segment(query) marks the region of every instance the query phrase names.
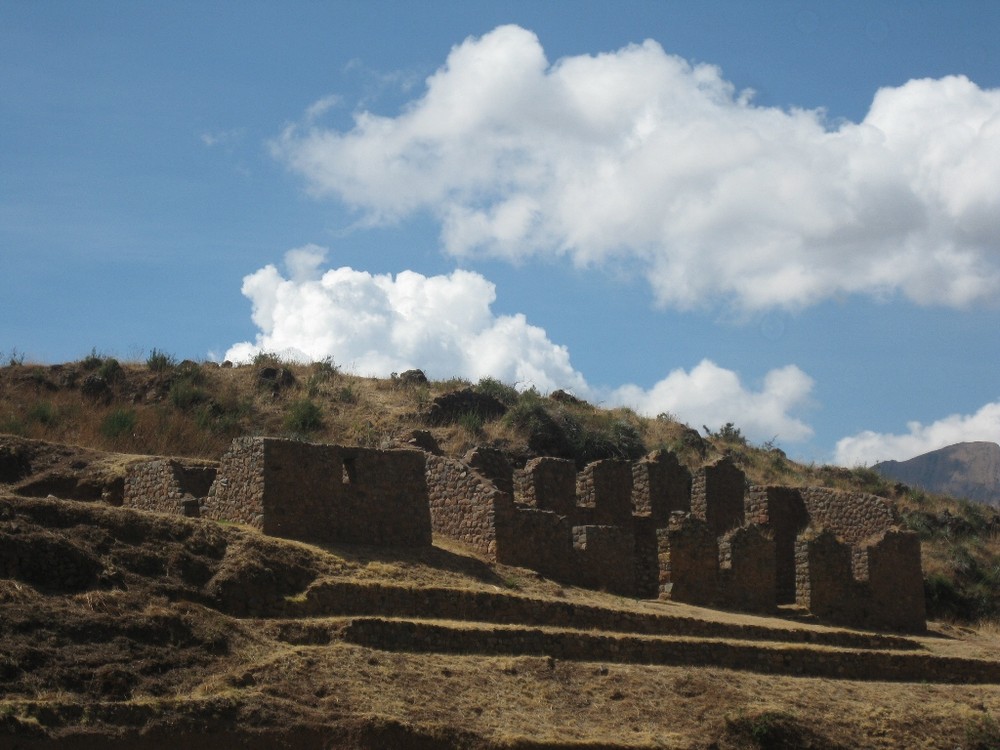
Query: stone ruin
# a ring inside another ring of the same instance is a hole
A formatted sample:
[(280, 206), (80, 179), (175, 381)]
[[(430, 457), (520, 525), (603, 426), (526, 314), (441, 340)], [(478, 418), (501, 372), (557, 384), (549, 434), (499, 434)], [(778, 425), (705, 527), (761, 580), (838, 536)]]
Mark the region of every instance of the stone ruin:
[(900, 531), (894, 509), (879, 496), (820, 488), (748, 487), (743, 473), (727, 458), (705, 466), (692, 475), (671, 452), (657, 451), (638, 461), (601, 460), (578, 471), (572, 461), (548, 457), (534, 458), (516, 471), (498, 450), (478, 447), (459, 459), (413, 450), (375, 450), (258, 437), (237, 439), (218, 465), (164, 459), (133, 465), (125, 482), (125, 506), (247, 524), (269, 534), (312, 542), (404, 546), (430, 545), (432, 532), (457, 540), (497, 563), (530, 568), (557, 581), (639, 598), (667, 598), (695, 604), (759, 612), (773, 611), (779, 604), (799, 603), (818, 617), (847, 625), (917, 631), (926, 628), (919, 540), (912, 532)]
[(417, 450), (381, 450), (306, 443), (282, 439), (256, 437), (237, 438), (217, 466), (195, 470), (178, 460), (159, 460), (134, 465), (126, 476), (124, 506), (160, 512), (177, 513), (249, 525), (270, 535), (321, 543), (347, 543), (386, 546), (425, 546), (431, 544), (431, 524), (425, 468), (425, 453)]

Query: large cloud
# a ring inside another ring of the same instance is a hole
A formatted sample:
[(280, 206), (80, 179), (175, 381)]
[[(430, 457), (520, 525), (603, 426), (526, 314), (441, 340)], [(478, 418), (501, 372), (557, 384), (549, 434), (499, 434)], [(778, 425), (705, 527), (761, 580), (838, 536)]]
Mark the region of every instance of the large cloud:
[(870, 465), (885, 460), (906, 460), (925, 453), (960, 442), (979, 441), (1000, 442), (1000, 402), (987, 403), (972, 415), (954, 414), (927, 425), (915, 421), (907, 424), (907, 434), (889, 434), (866, 431), (837, 441), (835, 463), (846, 466)]
[(733, 420), (753, 439), (767, 439), (777, 434), (788, 440), (801, 440), (811, 435), (811, 429), (792, 414), (807, 405), (813, 381), (793, 365), (766, 374), (761, 391), (745, 388), (737, 374), (705, 360), (688, 372), (677, 369), (647, 391), (632, 384), (613, 389), (592, 387), (572, 365), (566, 347), (553, 343), (543, 329), (529, 324), (523, 315), (495, 315), (490, 308), (496, 297), (495, 286), (479, 274), (457, 270), (448, 275), (428, 277), (408, 270), (395, 275), (375, 275), (345, 267), (323, 271), (326, 250), (313, 244), (285, 254), (285, 276), (272, 264), (244, 277), (242, 292), (252, 301), (253, 320), (259, 330), (254, 342), (237, 343), (226, 352), (225, 359), (244, 363), (261, 351), (278, 352), (305, 362), (329, 357), (358, 374), (384, 376), (417, 366), (434, 378), (464, 377), (474, 381), (487, 376), (546, 392), (560, 388), (608, 405), (625, 405), (650, 416), (666, 411), (692, 424), (716, 427)]
[(425, 210), (441, 221), (443, 246), (453, 255), (486, 254), (513, 259), (536, 254), (561, 254), (584, 266), (628, 258), (642, 271), (662, 304), (685, 309), (724, 299), (745, 310), (808, 305), (832, 296), (854, 293), (879, 296), (901, 293), (918, 303), (962, 306), (990, 299), (1000, 288), (1000, 90), (982, 90), (964, 77), (914, 81), (878, 91), (864, 122), (829, 126), (822, 112), (754, 106), (750, 92), (737, 92), (715, 66), (689, 64), (650, 41), (605, 54), (564, 58), (550, 65), (535, 34), (515, 26), (505, 26), (453, 48), (444, 65), (426, 81), (426, 90), (394, 118), (358, 111), (352, 130), (325, 129), (308, 117), (274, 142), (275, 151), (319, 196), (333, 196), (360, 210), (368, 222), (392, 222)]

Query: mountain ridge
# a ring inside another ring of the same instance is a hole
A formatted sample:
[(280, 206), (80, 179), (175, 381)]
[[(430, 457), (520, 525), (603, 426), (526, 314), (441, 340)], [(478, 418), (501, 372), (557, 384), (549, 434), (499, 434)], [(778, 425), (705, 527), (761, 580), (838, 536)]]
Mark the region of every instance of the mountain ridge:
[(904, 461), (884, 461), (871, 467), (882, 476), (929, 491), (969, 500), (1000, 508), (1000, 444), (984, 441), (958, 443), (923, 454)]

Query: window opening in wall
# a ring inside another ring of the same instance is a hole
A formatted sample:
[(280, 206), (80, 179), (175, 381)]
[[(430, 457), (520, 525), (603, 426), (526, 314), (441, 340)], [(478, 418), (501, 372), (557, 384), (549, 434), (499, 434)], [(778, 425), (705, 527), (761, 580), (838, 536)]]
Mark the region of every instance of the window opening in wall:
[(354, 484), (356, 481), (356, 472), (355, 459), (352, 457), (346, 457), (343, 459), (342, 480), (342, 484)]

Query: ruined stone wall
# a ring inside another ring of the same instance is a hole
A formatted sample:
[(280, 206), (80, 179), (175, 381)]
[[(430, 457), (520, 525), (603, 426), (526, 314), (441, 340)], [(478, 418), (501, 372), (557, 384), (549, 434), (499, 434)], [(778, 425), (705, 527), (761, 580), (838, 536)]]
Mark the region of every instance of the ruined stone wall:
[(426, 455), (426, 473), (433, 531), (462, 542), (493, 559), (497, 559), (498, 552), (497, 535), (497, 515), (506, 512), (513, 512), (510, 496), (502, 492), (488, 479), (464, 463), (454, 459), (431, 455)]
[(817, 534), (808, 532), (800, 536), (796, 543), (796, 601), (819, 618), (850, 624), (857, 620), (857, 599), (863, 594), (858, 588), (852, 574), (851, 548), (838, 539), (832, 531), (825, 530)]
[(892, 528), (868, 540), (859, 548), (867, 560), (868, 580), (857, 580), (852, 573), (852, 549), (827, 529), (818, 535), (804, 534), (797, 543), (797, 600), (819, 617), (850, 626), (922, 632), (927, 625), (920, 559), (919, 539), (915, 533)]
[(779, 486), (752, 487), (746, 498), (745, 509), (747, 522), (768, 526), (773, 534), (775, 561), (776, 593), (778, 603), (791, 603), (795, 601), (796, 582), (795, 563), (795, 544), (797, 536), (809, 525), (809, 516), (804, 502), (797, 488)]
[(767, 612), (773, 610), (777, 604), (776, 587), (775, 546), (772, 534), (759, 525), (751, 524), (732, 530), (719, 539), (719, 553), (720, 557), (717, 602), (720, 606), (743, 610)]
[(692, 477), (687, 468), (681, 464), (673, 452), (657, 450), (634, 463), (632, 467), (633, 473), (632, 488), (633, 513), (642, 516), (649, 516), (664, 527), (668, 524), (671, 511), (691, 512)]
[(658, 560), (659, 550), (657, 531), (657, 523), (650, 517), (638, 516), (633, 518), (634, 562), (635, 597), (644, 598), (656, 598), (660, 595), (659, 580), (660, 573)]
[(745, 475), (732, 462), (729, 458), (723, 458), (713, 464), (704, 466), (694, 474), (692, 479), (691, 514), (705, 521), (716, 536), (720, 536), (730, 530), (743, 524), (745, 519), (744, 498), (746, 487)]
[(589, 463), (577, 476), (576, 495), (576, 506), (594, 508), (592, 524), (603, 525), (614, 525), (629, 524), (632, 513), (632, 467), (629, 462), (616, 459), (607, 459)]
[(709, 605), (715, 600), (719, 569), (719, 559), (717, 537), (704, 521), (693, 516), (679, 514), (672, 517), (665, 534), (660, 535), (660, 556), (661, 580), (665, 580), (671, 599), (694, 604)]
[(576, 574), (571, 521), (566, 517), (551, 511), (517, 507), (511, 513), (498, 517), (497, 561), (503, 564), (531, 568), (546, 576), (565, 582), (574, 582)]
[(514, 482), (515, 486), (514, 497), (516, 502), (527, 506), (550, 511), (567, 516), (573, 516), (576, 509), (576, 465), (570, 460), (547, 457), (539, 457), (528, 461), (523, 470), (515, 471)]
[(467, 452), (463, 459), (466, 464), (491, 481), (497, 489), (513, 498), (514, 492), (514, 485), (513, 470), (505, 455), (498, 449), (489, 447), (479, 446)]
[(843, 491), (817, 487), (799, 489), (813, 528), (828, 528), (852, 547), (852, 565), (855, 578), (865, 581), (868, 577), (868, 559), (861, 546), (866, 539), (876, 536), (898, 524), (899, 519), (891, 505), (884, 498), (864, 493)]
[(868, 541), (864, 546), (868, 557), (870, 601), (871, 612), (868, 621), (870, 625), (914, 632), (924, 631), (926, 624), (926, 613), (919, 537), (913, 532), (891, 529)]
[(162, 459), (134, 464), (127, 470), (124, 485), (124, 506), (142, 510), (166, 513), (181, 513), (194, 516), (199, 515), (199, 498), (204, 498), (209, 492), (216, 475), (217, 467), (213, 464), (172, 459)]
[(262, 530), (264, 526), (264, 440), (259, 438), (246, 437), (235, 439), (226, 453), (222, 457), (215, 482), (201, 509), (202, 516), (215, 520), (246, 524)]
[(633, 595), (636, 589), (635, 576), (635, 539), (631, 529), (623, 526), (608, 526), (593, 525), (572, 527), (575, 562), (574, 581), (577, 585), (623, 595)]
[(241, 438), (236, 440), (223, 457), (216, 482), (201, 511), (208, 518), (250, 524), (267, 534), (309, 541), (401, 546), (430, 545), (431, 532), (423, 452), (410, 450), (381, 451), (370, 449), (315, 444), (272, 438)]
[(883, 498), (871, 494), (856, 492), (846, 492), (822, 487), (807, 487), (800, 490), (802, 498), (813, 525), (830, 529), (851, 545), (858, 545), (866, 539), (878, 535), (899, 523), (898, 517), (891, 505)]

